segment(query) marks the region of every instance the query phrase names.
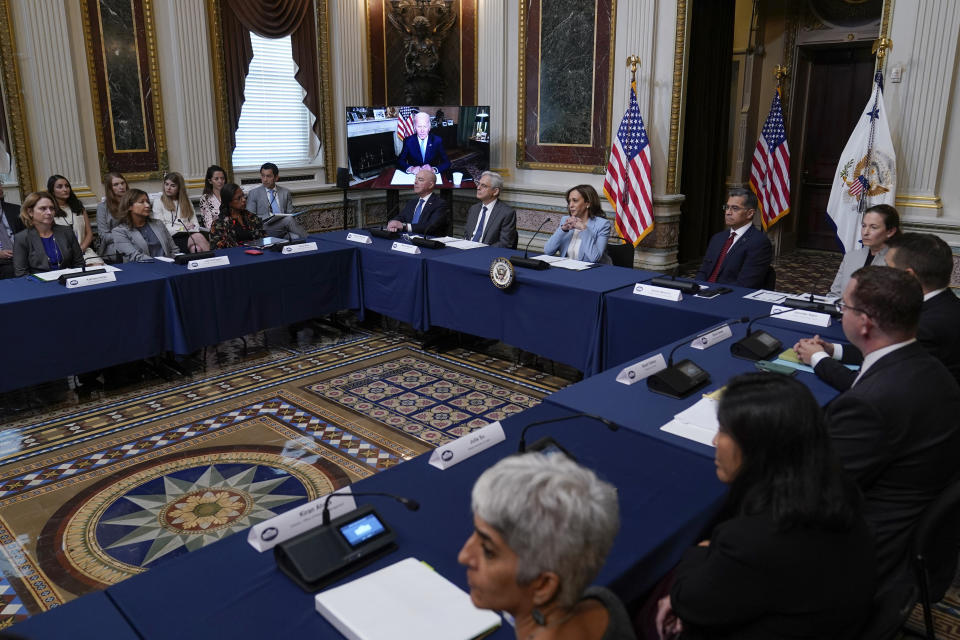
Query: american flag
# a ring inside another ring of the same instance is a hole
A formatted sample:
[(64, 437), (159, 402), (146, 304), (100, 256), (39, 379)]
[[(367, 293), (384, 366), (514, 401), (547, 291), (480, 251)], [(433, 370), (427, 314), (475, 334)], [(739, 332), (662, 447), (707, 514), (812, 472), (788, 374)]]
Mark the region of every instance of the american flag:
[(759, 137), (753, 158), (749, 184), (758, 199), (761, 210), (761, 222), (765, 230), (789, 212), (790, 200), (790, 157), (783, 120), (780, 92), (779, 87), (772, 101), (770, 112)]
[(636, 96), (636, 85), (632, 83), (628, 108), (620, 124), (610, 157), (603, 188), (604, 193), (616, 212), (616, 228), (622, 238), (636, 246), (653, 228), (650, 149), (647, 135), (639, 109)]
[(401, 106), (399, 109), (397, 124), (397, 130), (396, 134), (400, 141), (415, 133), (415, 127), (414, 116), (418, 111), (415, 107)]
[(869, 188), (869, 183), (865, 176), (861, 174), (854, 179), (849, 188), (849, 194), (854, 197), (856, 197)]

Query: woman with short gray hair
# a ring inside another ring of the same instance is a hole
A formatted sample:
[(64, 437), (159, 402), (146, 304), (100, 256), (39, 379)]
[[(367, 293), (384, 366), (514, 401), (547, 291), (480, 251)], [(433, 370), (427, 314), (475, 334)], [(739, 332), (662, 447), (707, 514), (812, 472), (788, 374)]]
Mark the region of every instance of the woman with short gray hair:
[(605, 588), (587, 587), (599, 572), (619, 528), (617, 489), (565, 456), (532, 453), (505, 458), (482, 474), (474, 486), (472, 496), (474, 531), (461, 550), (457, 560), (466, 567), (472, 602), (479, 608), (507, 611), (515, 618), (516, 638), (565, 638), (615, 640), (635, 637), (630, 621), (617, 597)]

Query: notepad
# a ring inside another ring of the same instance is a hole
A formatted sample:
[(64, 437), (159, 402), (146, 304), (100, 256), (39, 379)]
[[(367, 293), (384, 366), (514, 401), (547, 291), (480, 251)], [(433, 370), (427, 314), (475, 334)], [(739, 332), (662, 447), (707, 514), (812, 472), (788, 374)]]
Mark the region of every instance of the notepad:
[(338, 631), (351, 640), (469, 640), (483, 635), (500, 626), (501, 617), (492, 611), (477, 609), (472, 603), (468, 594), (423, 563), (414, 558), (407, 558), (399, 562), (335, 588), (320, 593), (315, 596), (315, 607)]

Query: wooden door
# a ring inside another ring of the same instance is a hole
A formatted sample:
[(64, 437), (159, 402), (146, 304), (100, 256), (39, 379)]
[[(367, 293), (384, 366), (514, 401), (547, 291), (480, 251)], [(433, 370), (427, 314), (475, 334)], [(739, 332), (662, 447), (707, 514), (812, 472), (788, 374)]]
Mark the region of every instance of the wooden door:
[(800, 155), (793, 167), (799, 167), (798, 175), (794, 174), (794, 184), (799, 185), (794, 206), (798, 214), (796, 244), (801, 248), (841, 251), (842, 247), (836, 238), (834, 225), (827, 215), (826, 210), (839, 158), (869, 97), (872, 87), (874, 60), (869, 43), (860, 42), (841, 45), (821, 46), (800, 46), (797, 59), (796, 107), (793, 111), (791, 130), (800, 134), (798, 146), (791, 141), (791, 149), (799, 149)]

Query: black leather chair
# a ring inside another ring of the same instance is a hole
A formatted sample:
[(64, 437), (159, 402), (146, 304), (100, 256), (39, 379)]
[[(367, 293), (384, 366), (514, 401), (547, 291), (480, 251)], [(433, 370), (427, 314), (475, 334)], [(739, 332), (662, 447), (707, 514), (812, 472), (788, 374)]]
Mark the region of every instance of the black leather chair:
[(634, 249), (633, 245), (627, 243), (615, 244), (608, 243), (607, 248), (607, 253), (612, 261), (612, 265), (628, 268), (633, 268)]
[(769, 265), (764, 278), (763, 289), (770, 291), (775, 291), (776, 283), (776, 270), (771, 266)]
[(960, 539), (960, 479), (944, 491), (923, 513), (913, 532), (911, 548), (912, 559), (917, 579), (927, 638), (935, 640), (931, 608), (932, 603), (942, 600), (952, 581), (956, 572)]

